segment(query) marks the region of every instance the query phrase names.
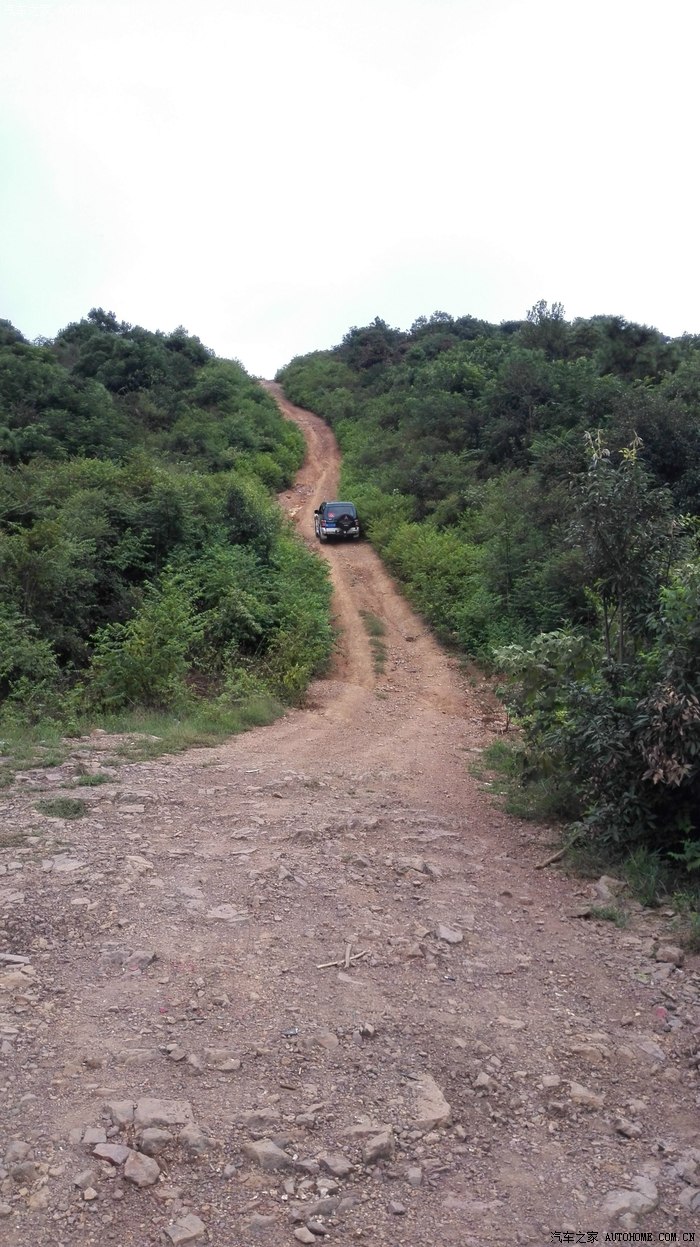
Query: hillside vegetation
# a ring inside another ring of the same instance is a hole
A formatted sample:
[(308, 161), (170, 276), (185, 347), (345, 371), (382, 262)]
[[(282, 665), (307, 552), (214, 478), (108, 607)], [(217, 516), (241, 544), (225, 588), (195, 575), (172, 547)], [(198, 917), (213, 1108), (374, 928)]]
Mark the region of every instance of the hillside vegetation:
[(343, 493), (359, 504), (371, 539), (414, 603), (445, 640), (510, 675), (509, 700), (523, 728), (526, 746), (519, 761), (524, 782), (545, 778), (553, 810), (575, 820), (579, 836), (605, 842), (613, 849), (680, 856), (689, 870), (700, 869), (700, 611), (700, 566), (697, 540), (700, 497), (700, 337), (670, 339), (650, 328), (603, 316), (567, 323), (561, 306), (540, 302), (523, 321), (497, 325), (436, 313), (402, 333), (381, 320), (350, 330), (337, 348), (295, 359), (278, 374), (289, 398), (330, 420), (345, 455)]
[(329, 586), (325, 569), (288, 530), (271, 494), (289, 484), (305, 453), (301, 436), (238, 363), (219, 359), (182, 328), (165, 335), (120, 322), (99, 308), (42, 345), (30, 344), (7, 322), (0, 322), (0, 734), (9, 737), (30, 729), (40, 738), (51, 722), (60, 730), (77, 730), (87, 722), (133, 711), (198, 717), (201, 729), (230, 730), (274, 713), (275, 703), (296, 698), (330, 653)]

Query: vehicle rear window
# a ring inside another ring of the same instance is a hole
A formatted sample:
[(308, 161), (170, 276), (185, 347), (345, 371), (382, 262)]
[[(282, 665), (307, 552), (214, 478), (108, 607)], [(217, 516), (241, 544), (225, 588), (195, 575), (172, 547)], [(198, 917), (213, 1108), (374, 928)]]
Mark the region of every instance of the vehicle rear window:
[(356, 509), (354, 504), (335, 503), (333, 504), (328, 504), (325, 510), (325, 515), (327, 519), (336, 519), (343, 515), (348, 515), (354, 518), (356, 515)]

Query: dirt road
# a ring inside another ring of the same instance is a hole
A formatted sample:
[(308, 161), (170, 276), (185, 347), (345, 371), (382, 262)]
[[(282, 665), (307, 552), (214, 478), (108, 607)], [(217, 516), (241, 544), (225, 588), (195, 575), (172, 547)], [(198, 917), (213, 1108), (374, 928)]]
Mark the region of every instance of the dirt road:
[[(0, 1240), (8, 1246), (209, 1242), (221, 1247), (307, 1243), (480, 1247), (519, 1243), (603, 1242), (605, 1231), (691, 1234), (700, 1220), (700, 1146), (697, 1057), (699, 1029), (697, 959), (675, 966), (670, 915), (635, 912), (627, 929), (575, 916), (591, 901), (592, 887), (537, 866), (550, 851), (552, 833), (503, 815), (468, 768), (497, 725), (488, 691), (442, 652), (400, 597), (368, 544), (322, 548), (332, 568), (340, 642), (333, 671), (310, 690), (306, 708), (219, 747), (143, 764), (113, 765), (114, 740), (96, 732), (61, 768), (33, 772), (3, 796), (0, 872)], [(282, 503), (311, 542), (313, 505), (337, 491), (338, 456), (331, 434), (319, 419), (293, 408), (271, 387), (308, 437), (308, 462)], [(50, 819), (36, 810), (37, 797), (58, 795), (80, 766), (107, 774), (109, 783), (78, 790), (90, 803), (89, 816), (75, 822)], [(377, 673), (361, 611), (369, 611), (385, 625), (386, 670)]]

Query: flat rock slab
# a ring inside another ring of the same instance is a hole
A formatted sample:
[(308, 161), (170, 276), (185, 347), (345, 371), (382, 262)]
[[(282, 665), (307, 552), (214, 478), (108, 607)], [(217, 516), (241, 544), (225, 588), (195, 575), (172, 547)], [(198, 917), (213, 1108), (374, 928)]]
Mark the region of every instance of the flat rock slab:
[(291, 1157), (269, 1139), (261, 1140), (244, 1144), (243, 1149), (244, 1154), (266, 1172), (273, 1172), (292, 1167), (294, 1163)]
[(127, 1161), (133, 1150), (127, 1146), (122, 1144), (105, 1143), (98, 1143), (93, 1149), (93, 1155), (100, 1159), (106, 1160), (116, 1166), (123, 1164)]
[(427, 1131), (439, 1127), (448, 1125), (451, 1119), (451, 1108), (443, 1093), (431, 1075), (424, 1073), (416, 1083), (416, 1104), (413, 1122), (416, 1128)]
[(173, 1125), (185, 1125), (193, 1122), (194, 1116), (191, 1105), (188, 1101), (166, 1100), (154, 1098), (144, 1098), (137, 1101), (134, 1117), (134, 1122), (137, 1127), (142, 1129), (152, 1127), (167, 1127)]
[(174, 1223), (166, 1227), (164, 1232), (176, 1247), (194, 1241), (199, 1238), (205, 1233), (206, 1227), (199, 1217), (193, 1214), (189, 1214)]

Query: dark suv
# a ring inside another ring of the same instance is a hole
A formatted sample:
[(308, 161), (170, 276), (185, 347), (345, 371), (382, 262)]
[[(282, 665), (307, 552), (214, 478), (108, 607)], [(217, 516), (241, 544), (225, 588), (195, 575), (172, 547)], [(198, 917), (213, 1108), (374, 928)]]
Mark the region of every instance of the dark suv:
[(314, 513), (314, 520), (315, 532), (320, 541), (324, 541), (331, 537), (335, 538), (360, 539), (360, 526), (356, 508), (353, 503), (340, 501), (323, 501)]

